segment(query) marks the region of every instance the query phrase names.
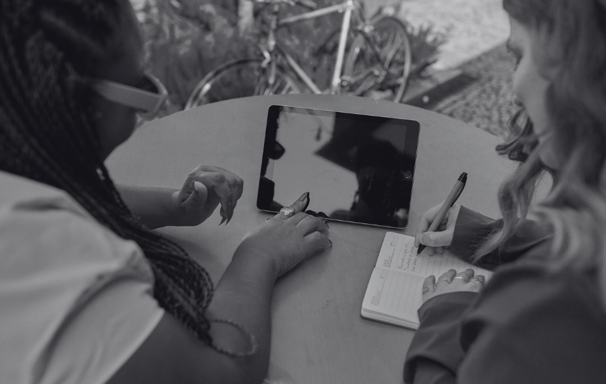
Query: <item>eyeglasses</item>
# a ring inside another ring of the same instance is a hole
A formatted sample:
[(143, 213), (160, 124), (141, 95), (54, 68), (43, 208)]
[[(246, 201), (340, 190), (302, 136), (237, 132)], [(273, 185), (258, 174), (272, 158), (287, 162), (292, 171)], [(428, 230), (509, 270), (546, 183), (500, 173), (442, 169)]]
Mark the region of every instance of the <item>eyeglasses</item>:
[(159, 111), (165, 104), (168, 96), (168, 92), (162, 83), (155, 77), (149, 73), (145, 73), (139, 85), (135, 87), (107, 80), (94, 80), (93, 89), (100, 95), (107, 100), (136, 109), (140, 117), (144, 119), (149, 119), (155, 117)]

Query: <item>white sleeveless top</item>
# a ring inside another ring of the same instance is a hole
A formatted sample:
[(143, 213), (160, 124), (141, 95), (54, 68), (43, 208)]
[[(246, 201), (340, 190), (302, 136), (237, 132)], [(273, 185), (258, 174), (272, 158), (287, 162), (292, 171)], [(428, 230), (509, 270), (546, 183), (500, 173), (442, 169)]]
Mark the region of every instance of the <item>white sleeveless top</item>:
[(106, 382), (129, 358), (152, 332), (164, 313), (153, 297), (153, 274), (136, 242), (123, 240), (97, 222), (82, 207), (63, 191), (0, 171), (0, 384), (100, 384)]

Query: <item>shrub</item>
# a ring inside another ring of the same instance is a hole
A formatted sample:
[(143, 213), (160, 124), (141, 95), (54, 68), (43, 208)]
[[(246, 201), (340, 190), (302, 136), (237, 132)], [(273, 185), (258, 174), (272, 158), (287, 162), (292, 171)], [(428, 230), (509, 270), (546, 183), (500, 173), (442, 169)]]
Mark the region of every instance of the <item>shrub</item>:
[[(244, 35), (238, 31), (237, 0), (145, 0), (145, 5), (137, 12), (143, 26), (146, 49), (146, 61), (150, 69), (167, 87), (170, 94), (169, 103), (163, 114), (168, 114), (182, 109), (193, 89), (203, 76), (218, 65), (233, 59), (256, 56), (259, 39), (263, 37), (264, 11), (256, 7), (253, 29)], [(284, 27), (277, 36), (289, 52), (318, 85), (328, 85), (332, 72), (342, 14), (334, 14)], [(440, 45), (444, 43), (444, 37), (432, 33), (431, 27), (415, 28), (408, 27), (413, 55), (413, 65), (422, 63), (436, 55)], [(284, 7), (281, 16), (294, 15), (303, 11), (300, 7)], [(343, 0), (315, 0), (320, 7), (338, 3)], [(390, 10), (397, 15), (397, 9)]]

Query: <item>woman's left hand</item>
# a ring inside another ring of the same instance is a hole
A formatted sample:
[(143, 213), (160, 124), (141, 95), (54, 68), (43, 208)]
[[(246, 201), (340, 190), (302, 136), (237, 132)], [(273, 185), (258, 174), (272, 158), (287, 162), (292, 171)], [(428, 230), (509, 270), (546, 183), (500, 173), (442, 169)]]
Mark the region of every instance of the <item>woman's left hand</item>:
[(191, 171), (181, 189), (173, 193), (171, 197), (175, 225), (194, 226), (203, 222), (212, 214), (219, 204), (221, 204), (220, 212), (222, 219), (220, 224), (227, 223), (231, 220), (236, 205), (243, 192), (243, 180), (233, 173), (222, 168), (211, 166), (202, 165)]
[(440, 276), (436, 283), (435, 276), (432, 275), (426, 278), (423, 284), (422, 293), (422, 301), (424, 303), (431, 298), (442, 294), (456, 292), (480, 292), (485, 284), (485, 277), (481, 275), (474, 276), (474, 269), (468, 269), (458, 274), (453, 268)]

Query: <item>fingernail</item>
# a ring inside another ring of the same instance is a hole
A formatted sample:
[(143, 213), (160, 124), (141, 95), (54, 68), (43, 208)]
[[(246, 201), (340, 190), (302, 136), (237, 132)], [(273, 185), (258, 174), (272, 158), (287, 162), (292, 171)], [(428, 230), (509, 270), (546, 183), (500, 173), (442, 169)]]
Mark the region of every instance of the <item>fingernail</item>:
[(304, 207), (303, 210), (304, 211), (306, 210), (310, 203), (310, 199), (309, 194), (310, 196), (309, 192), (307, 192), (304, 194), (306, 202)]
[(223, 224), (226, 220), (225, 216), (224, 218), (223, 216), (222, 219), (219, 225), (219, 226)]
[(329, 238), (328, 240), (331, 248), (333, 245), (333, 244), (331, 240)]
[(301, 201), (308, 200), (309, 196), (309, 192), (306, 192), (300, 196), (299, 200)]

